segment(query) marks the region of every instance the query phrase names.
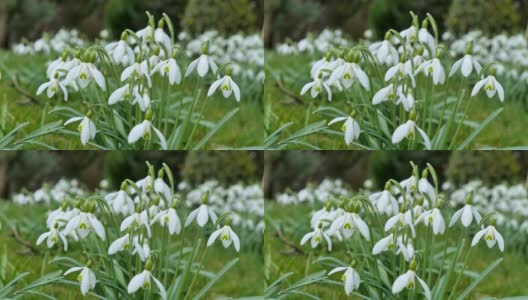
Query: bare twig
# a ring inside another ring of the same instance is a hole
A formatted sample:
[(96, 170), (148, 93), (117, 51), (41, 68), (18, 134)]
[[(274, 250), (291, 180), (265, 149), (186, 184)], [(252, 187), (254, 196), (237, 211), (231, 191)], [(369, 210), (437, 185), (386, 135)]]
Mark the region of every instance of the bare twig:
[(30, 93), (25, 90), (21, 87), (19, 86), (16, 80), (12, 80), (10, 84), (11, 88), (12, 87), (21, 94), (30, 100), (30, 102), (34, 103), (35, 104), (40, 104), (40, 101)]
[(296, 254), (304, 255), (304, 251), (295, 243), (289, 240), (283, 235), (281, 231), (277, 229), (275, 232), (275, 236), (281, 240), (284, 243), (290, 247), (291, 247), (295, 255)]
[(32, 243), (27, 241), (22, 238), (16, 229), (17, 228), (13, 228), (11, 233), (11, 237), (12, 237), (20, 244), (24, 246), (30, 250), (31, 254), (36, 255), (40, 254), (40, 252)]
[(290, 97), (293, 101), (294, 102), (298, 104), (304, 104), (304, 103), (303, 99), (298, 96), (294, 93), (287, 89), (280, 80), (276, 80), (275, 84), (283, 93)]

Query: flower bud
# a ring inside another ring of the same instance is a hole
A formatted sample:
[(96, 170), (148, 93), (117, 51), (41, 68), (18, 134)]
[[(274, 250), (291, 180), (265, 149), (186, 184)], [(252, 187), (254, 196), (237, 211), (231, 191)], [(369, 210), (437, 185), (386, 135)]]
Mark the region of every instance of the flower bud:
[(203, 54), (207, 55), (209, 51), (209, 43), (210, 45), (209, 41), (206, 41), (202, 46), (201, 50), (202, 54)]
[(145, 120), (150, 121), (152, 121), (153, 117), (153, 114), (152, 109), (150, 109), (146, 112), (145, 119)]
[(417, 117), (417, 114), (416, 109), (413, 109), (410, 114), (409, 116), (409, 120), (414, 121), (416, 121)]
[(148, 271), (152, 271), (152, 264), (153, 264), (151, 259), (148, 259), (146, 263), (145, 262), (145, 267), (144, 269)]
[(472, 204), (473, 196), (473, 191), (472, 191), (466, 196), (465, 203), (466, 204), (472, 205), (470, 204)]
[(124, 30), (121, 36), (121, 40), (123, 41), (126, 41), (128, 37), (128, 33), (125, 31)]
[(415, 259), (414, 259), (410, 262), (409, 266), (409, 270), (416, 271), (417, 265), (417, 263)]
[(207, 204), (209, 200), (210, 191), (206, 191), (202, 196), (201, 201), (202, 204)]
[(471, 54), (473, 49), (473, 46), (474, 42), (472, 41), (470, 41), (466, 47), (466, 54)]
[(128, 184), (126, 181), (123, 181), (120, 188), (122, 191), (126, 191)]
[(391, 189), (392, 183), (389, 181), (387, 181), (385, 185), (385, 188), (383, 188), (387, 191), (390, 191)]

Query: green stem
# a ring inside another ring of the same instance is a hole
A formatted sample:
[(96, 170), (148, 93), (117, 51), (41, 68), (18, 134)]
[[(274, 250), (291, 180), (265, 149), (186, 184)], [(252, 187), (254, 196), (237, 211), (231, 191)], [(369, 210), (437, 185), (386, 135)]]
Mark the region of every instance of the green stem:
[(441, 143), (439, 144), (439, 148), (443, 147), (446, 136), (449, 135), (450, 130), (451, 132), (451, 127), (459, 108), (460, 104), (461, 101), (465, 92), (464, 88), (466, 80), (464, 78), (459, 89), (457, 96), (457, 101), (454, 109), (451, 114), (450, 118), (446, 126), (446, 130), (445, 130), (443, 135), (442, 136)]
[(198, 268), (194, 274), (193, 278), (190, 284), (187, 289), (188, 291), (189, 292), (185, 295), (184, 300), (186, 300), (188, 295), (191, 293), (192, 289), (193, 286), (197, 278), (197, 277), (201, 270), (205, 260), (207, 253), (208, 248), (207, 246), (204, 250), (204, 252), (200, 261)]
[(183, 124), (182, 123), (182, 128), (177, 138), (176, 145), (176, 149), (179, 149), (181, 145), (183, 137), (184, 137), (187, 130), (188, 122), (189, 124), (192, 115), (194, 111), (194, 108), (196, 104), (200, 88), (201, 82), (199, 79), (196, 85), (193, 94), (193, 98), (190, 110), (189, 111)]
[(470, 97), (467, 105), (461, 120), (458, 124), (457, 128), (451, 142), (449, 149), (453, 149), (451, 148), (453, 147), (457, 137), (460, 129), (465, 120), (469, 110), (472, 100), (475, 97)]
[(194, 124), (193, 128), (188, 139), (185, 149), (187, 149), (189, 148), (196, 129), (197, 129), (198, 124), (202, 121), (204, 113), (209, 97), (206, 97), (202, 106), (198, 119)]
[(192, 252), (186, 267), (176, 291), (176, 299), (180, 299), (180, 295), (182, 292), (182, 286), (186, 286), (187, 277), (193, 262), (197, 250), (201, 245), (202, 240), (201, 237), (202, 232), (202, 228), (200, 227), (196, 236), (197, 237), (194, 242)]
[(457, 279), (456, 279), (451, 292), (450, 297), (449, 295), (448, 300), (453, 296), (456, 290), (456, 288), (461, 278), (461, 277), (465, 270), (471, 253), (472, 247), (470, 247), (467, 254), (463, 264), (462, 268), (458, 274)]

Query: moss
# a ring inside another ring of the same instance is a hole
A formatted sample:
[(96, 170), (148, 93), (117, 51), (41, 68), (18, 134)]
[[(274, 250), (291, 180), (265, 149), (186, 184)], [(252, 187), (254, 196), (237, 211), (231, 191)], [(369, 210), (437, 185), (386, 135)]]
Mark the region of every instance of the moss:
[(512, 182), (520, 179), (520, 169), (519, 162), (513, 151), (470, 151), (455, 151), (451, 157), (446, 172), (446, 174), (450, 181), (456, 184), (463, 184), (469, 181), (478, 179), (483, 181), (485, 185), (492, 185), (505, 182)]
[(216, 30), (224, 34), (233, 34), (241, 31), (245, 32), (249, 32), (255, 29), (256, 16), (252, 9), (248, 0), (190, 0), (187, 5), (183, 19), (183, 26), (185, 30), (191, 33), (201, 33), (208, 30)]
[(511, 32), (520, 29), (520, 16), (518, 11), (512, 0), (497, 0), (493, 1), (483, 0), (453, 0), (447, 20), (447, 25), (450, 31), (457, 33), (464, 33), (473, 30), (479, 30), (491, 34), (496, 34), (505, 31)]
[(254, 182), (257, 178), (257, 167), (252, 152), (240, 151), (193, 151), (188, 153), (182, 173), (183, 178), (190, 183), (201, 183), (209, 179), (213, 179), (217, 180), (221, 183), (227, 185), (239, 182)]

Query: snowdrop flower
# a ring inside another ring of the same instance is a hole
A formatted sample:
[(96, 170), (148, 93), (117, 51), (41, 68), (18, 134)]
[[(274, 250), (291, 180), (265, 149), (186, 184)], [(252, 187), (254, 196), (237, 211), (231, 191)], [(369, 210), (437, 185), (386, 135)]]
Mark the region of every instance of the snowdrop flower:
[(359, 205), (354, 205), (354, 212), (347, 212), (333, 221), (329, 230), (328, 229), (328, 234), (332, 235), (338, 230), (342, 232), (344, 237), (350, 238), (357, 229), (368, 242), (370, 240), (370, 236), (369, 229), (367, 225), (361, 218), (357, 213), (359, 210)]
[(90, 210), (92, 212), (82, 212), (77, 216), (72, 218), (67, 224), (65, 228), (64, 233), (66, 235), (75, 230), (81, 238), (86, 238), (90, 231), (94, 231), (102, 240), (106, 239), (105, 231), (103, 226), (101, 222), (93, 215), (93, 211), (95, 211), (95, 205), (91, 205)]
[(414, 258), (414, 247), (412, 244), (411, 239), (408, 239), (408, 242), (406, 246), (403, 242), (403, 238), (400, 236), (398, 236), (396, 243), (397, 244), (396, 255), (402, 254), (403, 257), (405, 261), (409, 262), (410, 261)]
[(398, 225), (402, 226), (408, 226), (411, 230), (413, 238), (416, 234), (412, 219), (410, 215), (400, 212), (390, 218), (389, 218), (385, 225), (384, 230), (387, 232), (391, 230), (393, 228)]
[(428, 21), (426, 18), (422, 24), (422, 29), (421, 27), (418, 33), (418, 41), (423, 44), (428, 45), (426, 46), (434, 52), (430, 54), (430, 56), (434, 55), (436, 41), (432, 34), (427, 30), (428, 25)]
[(151, 99), (149, 94), (148, 93), (147, 89), (144, 89), (142, 96), (138, 91), (137, 87), (135, 87), (133, 91), (134, 97), (132, 104), (138, 104), (141, 110), (141, 111), (146, 112), (150, 107)]
[(232, 80), (231, 75), (232, 71), (231, 69), (227, 69), (226, 74), (224, 77), (219, 79), (212, 84), (208, 92), (208, 97), (212, 96), (216, 91), (219, 87), (223, 94), (224, 98), (228, 98), (233, 94), (238, 103), (239, 101), (240, 103), (240, 90), (238, 85)]
[(120, 191), (111, 193), (104, 197), (107, 202), (113, 209), (116, 213), (120, 213), (126, 215), (130, 214), (130, 213), (134, 212), (134, 203), (131, 197), (127, 194), (126, 189), (126, 182), (123, 182), (122, 186)]
[(121, 36), (121, 41), (111, 43), (106, 46), (105, 45), (105, 49), (114, 60), (118, 64), (125, 66), (135, 61), (135, 55), (133, 49), (126, 43), (127, 37), (127, 32), (123, 32)]
[(191, 212), (187, 218), (185, 223), (185, 227), (189, 226), (195, 218), (197, 223), (200, 227), (204, 227), (210, 218), (212, 223), (215, 224), (217, 220), (217, 216), (211, 208), (207, 203), (209, 199), (209, 192), (206, 192), (202, 197), (201, 204), (198, 208)]
[(202, 47), (202, 53), (200, 57), (192, 62), (189, 66), (186, 72), (185, 77), (187, 77), (192, 74), (192, 72), (196, 69), (199, 76), (204, 77), (208, 72), (210, 68), (213, 73), (217, 72), (218, 68), (213, 60), (208, 54), (209, 44), (208, 40)]
[[(105, 80), (102, 74), (96, 67), (92, 62), (82, 62), (77, 66), (73, 67), (68, 73), (63, 83), (64, 85), (68, 85), (73, 82), (77, 82), (82, 88), (86, 88), (93, 79), (96, 83), (102, 90), (106, 90), (106, 85)], [(91, 57), (91, 61), (95, 61), (95, 56)]]
[(139, 228), (142, 226), (144, 226), (147, 232), (149, 238), (151, 235), (151, 229), (149, 225), (147, 212), (146, 210), (139, 212), (141, 208), (142, 207), (138, 206), (135, 213), (129, 216), (123, 220), (120, 226), (120, 231), (124, 231), (128, 229), (129, 228)]
[(90, 289), (94, 289), (96, 284), (96, 279), (95, 274), (90, 268), (91, 263), (89, 261), (86, 267), (75, 267), (71, 268), (64, 273), (65, 276), (71, 273), (81, 271), (77, 279), (80, 283), (80, 287), (81, 293), (85, 296), (88, 292)]
[(56, 76), (48, 82), (41, 84), (36, 93), (36, 95), (40, 95), (45, 89), (46, 91), (47, 97), (51, 99), (53, 96), (59, 92), (59, 88), (61, 89), (64, 95), (64, 100), (67, 101), (68, 99), (68, 92), (65, 86), (62, 82), (59, 81), (57, 76)]
[(434, 208), (432, 209), (423, 213), (416, 219), (415, 224), (417, 224), (422, 221), (423, 221), (424, 225), (427, 226), (431, 225), (432, 227), (433, 233), (436, 235), (440, 234), (444, 234), (445, 230), (445, 222), (440, 210), (438, 208)]
[(144, 41), (149, 41), (147, 42), (153, 41), (154, 37), (154, 27), (153, 29), (154, 24), (149, 24), (148, 26), (136, 32), (136, 35), (141, 39)]
[(399, 63), (388, 69), (388, 70), (385, 75), (384, 80), (387, 82), (394, 78), (396, 76), (397, 79), (402, 79), (406, 76), (407, 76), (411, 79), (412, 85), (414, 88), (416, 85), (415, 79), (413, 73), (412, 66), (403, 62), (399, 62)]
[(407, 122), (399, 126), (395, 131), (392, 136), (392, 140), (393, 144), (398, 144), (406, 138), (413, 139), (415, 138), (415, 131), (418, 130), (418, 132), (422, 137), (424, 141), (426, 149), (429, 150), (432, 148), (430, 140), (425, 132), (420, 128), (419, 128), (415, 122), (416, 118), (416, 112), (414, 109), (410, 114), (409, 119)]
[(453, 66), (450, 72), (449, 77), (451, 77), (456, 74), (456, 72), (460, 69), (463, 76), (467, 77), (475, 70), (479, 74), (482, 68), (475, 57), (471, 55), (472, 50), (473, 46), (473, 42), (470, 42), (467, 47), (466, 53), (464, 57), (457, 61)]
[(165, 23), (164, 19), (161, 19), (158, 24), (158, 28), (154, 31), (154, 41), (164, 46), (164, 48), (168, 50), (172, 49), (172, 44), (171, 39), (166, 33), (163, 28), (165, 24), (163, 23)]
[(145, 119), (143, 122), (133, 127), (128, 136), (128, 142), (131, 144), (136, 143), (139, 139), (143, 138), (148, 140), (151, 136), (151, 131), (153, 130), (159, 139), (163, 150), (167, 150), (167, 143), (162, 133), (158, 129), (154, 127), (151, 121), (152, 119), (152, 111), (149, 109), (146, 114)]
[(427, 77), (431, 76), (433, 81), (434, 85), (444, 84), (446, 76), (445, 75), (445, 71), (439, 59), (438, 58), (434, 58), (434, 59), (427, 61), (423, 63), (416, 69), (415, 74), (416, 75), (420, 73), (421, 72)]
[(325, 239), (328, 245), (328, 251), (331, 251), (332, 247), (332, 243), (330, 238), (327, 233), (325, 233), (322, 229), (322, 223), (319, 223), (318, 227), (313, 230), (313, 231), (306, 234), (305, 234), (301, 240), (300, 245), (304, 245), (310, 238), (312, 248), (314, 248), (318, 246), (323, 241), (323, 237)]
[(412, 26), (400, 32), (400, 35), (409, 42), (413, 42), (417, 40), (418, 36), (418, 30), (416, 26), (414, 25), (412, 25)]
[[(131, 85), (127, 84), (123, 86), (114, 91), (110, 96), (108, 102), (111, 106), (112, 105), (118, 102), (130, 99), (131, 94), (130, 91), (130, 86)], [(134, 89), (137, 90), (137, 88)]]
[(91, 119), (92, 113), (90, 110), (86, 115), (85, 117), (75, 117), (71, 118), (64, 123), (64, 126), (74, 122), (81, 121), (77, 129), (80, 133), (80, 137), (82, 145), (86, 145), (90, 139), (94, 139), (96, 135), (96, 128), (95, 124)]
[(142, 76), (146, 78), (149, 87), (151, 87), (152, 83), (149, 70), (148, 68), (148, 64), (145, 62), (141, 62), (141, 63), (136, 60), (134, 63), (125, 69), (123, 71), (121, 75), (120, 80), (123, 82), (128, 80), (129, 78), (138, 79)]
[(394, 87), (394, 84), (391, 84), (386, 87), (383, 88), (375, 94), (372, 101), (373, 105), (376, 105), (382, 102), (389, 101), (394, 99), (396, 95)]
[(150, 289), (151, 287), (151, 280), (153, 280), (159, 290), (161, 298), (165, 300), (167, 299), (166, 291), (161, 282), (156, 278), (152, 274), (152, 261), (148, 260), (145, 265), (145, 268), (143, 272), (134, 276), (131, 280), (128, 285), (127, 290), (129, 294), (133, 294), (139, 290), (139, 288)]
[(152, 218), (151, 225), (157, 222), (163, 227), (167, 226), (168, 231), (170, 235), (177, 234), (181, 233), (181, 223), (178, 215), (175, 209), (171, 207), (172, 208), (166, 209), (168, 210), (161, 211)]
[(460, 219), (463, 226), (468, 227), (472, 222), (474, 217), (477, 224), (478, 225), (482, 219), (480, 214), (474, 206), (472, 206), (473, 193), (471, 191), (466, 197), (466, 203), (463, 208), (454, 213), (450, 222), (449, 226), (451, 227)]
[(332, 92), (327, 83), (326, 83), (322, 80), (323, 74), (319, 73), (318, 77), (316, 78), (311, 82), (306, 84), (302, 89), (300, 94), (301, 96), (305, 94), (310, 89), (312, 98), (316, 98), (319, 94), (323, 92), (323, 88), (325, 89), (328, 95), (328, 101), (332, 101)]
[(158, 172), (158, 177), (155, 179), (154, 184), (154, 191), (159, 194), (163, 196), (165, 199), (165, 201), (169, 201), (172, 197), (173, 192), (172, 192), (171, 188), (167, 185), (163, 179), (164, 174), (164, 170), (162, 169)]
[(329, 200), (323, 209), (321, 209), (314, 213), (311, 218), (310, 222), (311, 228), (316, 228), (319, 223), (323, 219), (330, 219), (331, 215), (332, 211), (331, 213), (332, 204)]
[(397, 201), (390, 192), (390, 185), (391, 187), (390, 181), (386, 183), (384, 191), (373, 194), (369, 196), (369, 199), (378, 210), (379, 212), (384, 213), (388, 215), (391, 215), (399, 211), (399, 206)]
[(374, 246), (372, 252), (373, 255), (376, 255), (382, 252), (390, 250), (393, 250), (395, 247), (394, 235), (392, 234), (391, 234), (387, 236), (378, 241)]
[(129, 250), (130, 248), (130, 237), (128, 233), (125, 235), (115, 240), (110, 246), (108, 250), (108, 254), (111, 255), (124, 250)]
[(372, 44), (369, 48), (381, 64), (392, 65), (399, 61), (399, 55), (397, 50), (390, 42), (390, 32), (387, 32), (386, 36), (384, 41)]
[(232, 222), (228, 219), (225, 226), (221, 228), (220, 228), (213, 232), (208, 240), (207, 245), (208, 247), (212, 245), (216, 240), (219, 236), (224, 248), (228, 248), (233, 242), (234, 247), (237, 252), (239, 252), (240, 248), (240, 242), (239, 238), (235, 232), (233, 231), (229, 225)]
[(310, 75), (313, 79), (314, 78), (324, 69), (331, 69), (332, 63), (331, 59), (332, 53), (328, 51), (325, 56), (325, 57), (314, 63), (311, 68)]
[(497, 93), (499, 98), (499, 99), (502, 103), (504, 100), (504, 90), (502, 86), (496, 79), (494, 75), (493, 76), (494, 71), (492, 71), (490, 75), (486, 78), (483, 79), (477, 83), (473, 89), (471, 94), (473, 97), (477, 95), (482, 88), (484, 87), (486, 93), (488, 97), (489, 98), (493, 98)]
[(358, 290), (360, 283), (360, 277), (358, 272), (354, 269), (355, 263), (354, 261), (351, 266), (345, 267), (337, 267), (332, 270), (328, 273), (328, 277), (329, 276), (335, 273), (345, 271), (341, 278), (344, 283), (345, 292), (348, 296), (353, 290)]
[(68, 245), (68, 243), (66, 237), (56, 228), (58, 228), (58, 224), (56, 223), (53, 228), (51, 228), (48, 232), (41, 234), (37, 240), (36, 245), (40, 245), (46, 238), (46, 241), (48, 248), (52, 248), (59, 240), (59, 238), (61, 239), (64, 245), (64, 251), (67, 251)]
[(423, 194), (426, 194), (433, 203), (428, 203), (431, 205), (435, 204), (434, 202), (436, 199), (436, 194), (435, 189), (429, 181), (427, 180), (428, 172), (426, 169), (422, 174), (422, 178), (418, 181), (418, 191)]
[(139, 241), (137, 236), (135, 236), (133, 240), (133, 248), (131, 254), (134, 255), (138, 254), (139, 258), (143, 262), (149, 259), (150, 257), (150, 247), (147, 240), (144, 241), (143, 245), (139, 245)]
[(396, 103), (397, 105), (401, 103), (406, 111), (409, 112), (414, 108), (415, 99), (410, 89), (408, 90), (407, 95), (404, 95), (404, 94), (401, 87), (402, 86), (398, 87), (398, 97)]
[[(474, 237), (472, 241), (471, 246), (473, 247), (478, 244), (478, 243), (482, 238), (483, 236), (489, 249), (490, 248), (491, 248), (497, 243), (500, 250), (502, 253), (504, 250), (504, 240), (501, 234), (498, 232), (493, 224), (491, 224), (486, 228), (482, 227), (483, 229), (478, 232), (477, 233)], [(492, 223), (494, 223), (494, 220), (492, 220)]]
[(170, 59), (163, 61), (159, 62), (152, 70), (151, 75), (152, 75), (157, 72), (163, 77), (167, 77), (169, 81), (170, 85), (179, 84), (180, 84), (182, 79), (181, 72), (181, 71), (175, 59), (175, 57), (171, 57)]
[(430, 290), (425, 281), (416, 275), (416, 260), (412, 260), (409, 266), (409, 270), (405, 273), (401, 275), (397, 278), (393, 284), (392, 289), (392, 294), (398, 294), (406, 288), (410, 289), (414, 289), (416, 285), (416, 279), (418, 281), (424, 291), (425, 298), (429, 300), (431, 299), (431, 294)]
[(342, 127), (342, 131), (344, 132), (345, 142), (349, 146), (353, 141), (358, 139), (360, 135), (361, 131), (359, 124), (354, 118), (355, 116), (355, 111), (353, 111), (351, 115), (348, 117), (338, 117), (330, 121), (328, 125), (329, 126), (335, 123), (344, 121), (344, 123)]
[(357, 63), (358, 63), (360, 58), (359, 54), (350, 54), (349, 60), (354, 62), (348, 62), (336, 68), (332, 73), (328, 81), (330, 85), (331, 84), (339, 80), (346, 88), (350, 88), (354, 82), (354, 81), (358, 80), (361, 85), (367, 90), (370, 90), (369, 80), (366, 74)]

